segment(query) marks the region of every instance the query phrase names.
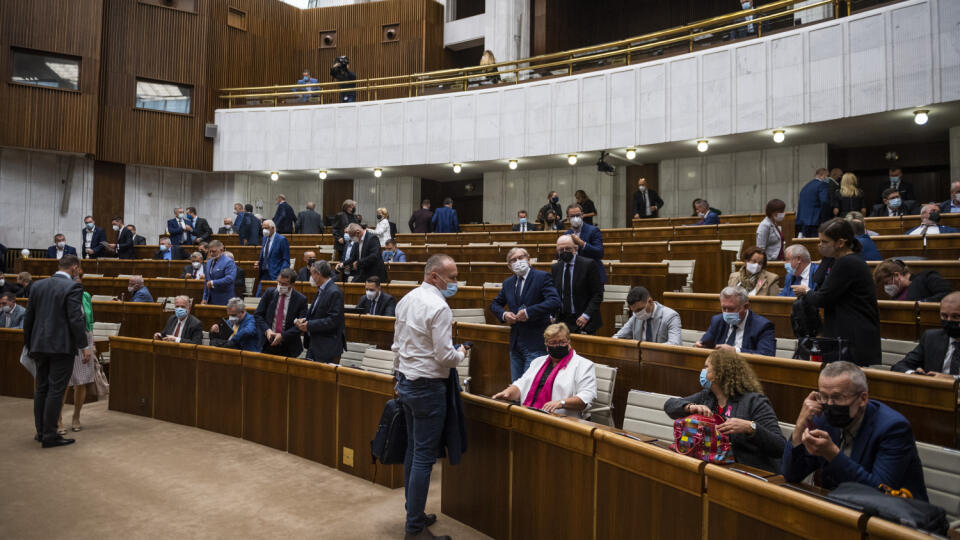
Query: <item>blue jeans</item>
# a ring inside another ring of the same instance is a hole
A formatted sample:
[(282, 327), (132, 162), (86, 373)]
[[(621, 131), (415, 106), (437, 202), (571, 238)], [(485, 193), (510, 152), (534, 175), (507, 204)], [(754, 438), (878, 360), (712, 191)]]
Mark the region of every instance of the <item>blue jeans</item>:
[(425, 508), (429, 487), (432, 468), (438, 457), (446, 414), (446, 379), (423, 379), (410, 380), (397, 371), (398, 384), (397, 389), (404, 410), (407, 428), (407, 448), (404, 463), (404, 475), (406, 506), (406, 533), (417, 534), (425, 528)]
[(519, 343), (515, 347), (510, 350), (511, 383), (514, 382), (522, 376), (530, 366), (533, 360), (546, 354), (545, 351), (531, 351)]

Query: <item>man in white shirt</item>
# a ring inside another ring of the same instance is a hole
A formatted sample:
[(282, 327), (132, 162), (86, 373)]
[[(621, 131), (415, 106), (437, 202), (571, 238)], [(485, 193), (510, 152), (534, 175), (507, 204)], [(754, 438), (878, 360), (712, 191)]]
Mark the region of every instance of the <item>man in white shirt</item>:
[(921, 214), (921, 224), (905, 233), (908, 235), (913, 235), (924, 236), (928, 235), (953, 233), (960, 232), (956, 229), (952, 227), (940, 225), (940, 210), (937, 204), (927, 204), (922, 207)]
[(681, 316), (674, 310), (655, 301), (645, 287), (637, 286), (630, 290), (627, 297), (627, 304), (633, 315), (613, 337), (615, 339), (629, 339), (682, 346)]
[(170, 342), (194, 344), (198, 345), (202, 344), (203, 335), (202, 322), (190, 313), (190, 297), (181, 294), (174, 299), (174, 315), (169, 318), (162, 332), (154, 333), (154, 339)]
[(428, 528), (437, 518), (424, 513), (432, 468), (437, 458), (447, 414), (447, 383), (450, 373), (465, 357), (465, 347), (454, 348), (452, 336), (452, 312), (445, 299), (456, 294), (458, 273), (455, 261), (447, 255), (433, 255), (426, 263), (422, 285), (404, 296), (397, 306), (393, 349), (395, 360), (398, 396), (402, 402), (407, 424), (408, 440), (404, 469), (405, 477), (406, 513), (405, 538), (450, 538), (434, 536)]

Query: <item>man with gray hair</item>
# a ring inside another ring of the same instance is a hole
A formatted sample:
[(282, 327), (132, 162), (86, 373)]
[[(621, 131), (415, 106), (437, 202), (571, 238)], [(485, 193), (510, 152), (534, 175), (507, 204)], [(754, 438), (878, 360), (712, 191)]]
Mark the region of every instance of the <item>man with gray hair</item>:
[(404, 465), (406, 511), (405, 538), (436, 538), (428, 529), (437, 516), (424, 514), (431, 472), (441, 450), (446, 447), (450, 464), (458, 464), (466, 433), (456, 420), (448, 421), (448, 412), (453, 420), (458, 417), (459, 395), (456, 367), (465, 358), (465, 347), (454, 348), (452, 333), (453, 315), (446, 299), (456, 294), (458, 273), (455, 261), (449, 256), (439, 254), (430, 257), (426, 262), (423, 283), (403, 297), (397, 306), (393, 350), (395, 357), (397, 392), (405, 413), (407, 432), (407, 447)]
[(309, 280), (311, 286), (317, 288), (317, 295), (309, 306), (305, 317), (295, 319), (293, 323), (303, 336), (304, 347), (307, 351), (306, 358), (316, 362), (337, 363), (345, 346), (344, 321), (344, 306), (343, 293), (332, 280), (333, 271), (325, 259), (313, 263)]
[(517, 380), (526, 372), (533, 360), (546, 354), (543, 332), (550, 323), (550, 316), (561, 308), (560, 296), (549, 273), (531, 268), (529, 254), (524, 248), (514, 247), (507, 253), (507, 265), (513, 274), (503, 282), (500, 291), (489, 307), (492, 313), (502, 322), (510, 326), (510, 355), (511, 381)]
[(910, 422), (898, 412), (878, 401), (869, 399), (867, 380), (862, 369), (850, 362), (840, 361), (828, 364), (821, 370), (818, 381), (818, 391), (811, 392), (804, 401), (791, 439), (785, 444), (782, 466), (784, 476), (788, 482), (800, 482), (811, 473), (819, 471), (820, 485), (831, 490), (844, 482), (858, 482), (874, 488), (885, 485), (895, 490), (907, 489), (914, 499), (928, 501), (923, 472)]
[(714, 316), (707, 331), (693, 346), (700, 348), (710, 348), (734, 350), (741, 353), (749, 353), (775, 357), (776, 347), (775, 328), (771, 321), (750, 311), (748, 292), (739, 286), (727, 286), (720, 292), (720, 300), (722, 313)]
[(277, 234), (292, 234), (295, 221), (296, 221), (296, 213), (290, 204), (286, 201), (286, 197), (282, 194), (278, 194), (276, 198), (277, 204), (277, 209), (272, 221), (275, 225)]
[(231, 257), (224, 255), (224, 246), (220, 240), (212, 240), (208, 246), (208, 257), (204, 271), (204, 277), (205, 281), (202, 299), (202, 304), (225, 305), (229, 299), (235, 296), (237, 282), (242, 284), (243, 280), (239, 275), (239, 268)]
[(785, 263), (784, 267), (787, 274), (785, 279), (784, 286), (781, 290), (778, 296), (787, 297), (795, 297), (793, 286), (801, 285), (805, 286), (810, 290), (815, 290), (817, 283), (813, 279), (820, 265), (811, 263), (811, 257), (807, 248), (801, 244), (792, 244), (784, 250)]
[(290, 266), (289, 242), (279, 231), (272, 220), (265, 220), (262, 225), (263, 239), (259, 259), (253, 266), (259, 270), (261, 280), (271, 281), (275, 280), (280, 271)]
[(697, 215), (702, 219), (692, 225), (714, 225), (719, 224), (719, 217), (717, 213), (712, 210), (708, 201), (704, 199), (697, 200), (694, 204)]
[(201, 345), (203, 337), (202, 322), (190, 313), (191, 299), (185, 295), (178, 295), (174, 301), (174, 314), (168, 320), (162, 331), (154, 334), (154, 339), (172, 342)]
[(222, 347), (255, 352), (261, 352), (262, 335), (257, 329), (257, 324), (254, 316), (247, 313), (243, 299), (236, 297), (229, 299), (226, 305), (227, 318), (222, 326), (218, 323), (213, 325), (210, 330), (212, 345), (215, 338), (221, 340)]
[(151, 303), (154, 301), (151, 294), (145, 285), (144, 278), (140, 275), (134, 275), (129, 277), (128, 282), (128, 291), (130, 295), (129, 302), (146, 302)]

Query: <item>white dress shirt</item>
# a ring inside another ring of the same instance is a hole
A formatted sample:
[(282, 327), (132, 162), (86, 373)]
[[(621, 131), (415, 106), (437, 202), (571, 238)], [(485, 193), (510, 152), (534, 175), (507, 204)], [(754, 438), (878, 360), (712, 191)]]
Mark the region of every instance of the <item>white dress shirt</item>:
[(926, 235), (933, 235), (940, 234), (940, 229), (938, 225), (925, 226), (921, 225), (909, 231), (906, 235), (914, 235), (919, 236), (924, 235), (924, 230)]
[(449, 376), (449, 370), (456, 367), (464, 359), (464, 355), (454, 348), (452, 336), (452, 311), (438, 288), (432, 284), (424, 282), (417, 288), (405, 295), (396, 306), (396, 317), (393, 350), (395, 356), (394, 367), (408, 379), (415, 380), (420, 378), (445, 379)]
[(385, 218), (380, 220), (377, 224), (375, 229), (375, 233), (378, 237), (380, 241), (381, 247), (386, 246), (387, 241), (391, 239), (390, 224), (388, 219)]
[[(583, 411), (559, 409), (555, 412), (563, 415), (581, 417), (583, 412), (587, 412), (597, 395), (597, 387), (594, 363), (574, 352), (573, 356), (564, 369), (558, 372), (554, 380), (551, 397), (554, 401), (577, 397), (583, 401), (588, 407)], [(549, 359), (548, 354), (535, 359), (525, 373), (513, 383), (521, 392), (521, 403), (525, 402), (527, 395), (537, 384), (536, 377), (544, 363)]]
[(83, 231), (84, 256), (87, 256), (86, 249), (92, 249), (91, 242), (92, 244), (92, 237), (95, 231), (88, 229)]

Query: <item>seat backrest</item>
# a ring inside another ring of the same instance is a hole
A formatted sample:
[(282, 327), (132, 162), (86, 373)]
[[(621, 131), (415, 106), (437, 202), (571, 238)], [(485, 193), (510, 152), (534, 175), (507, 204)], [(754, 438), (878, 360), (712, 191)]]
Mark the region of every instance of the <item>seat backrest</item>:
[(394, 352), (381, 349), (371, 348), (364, 351), (362, 362), (362, 369), (368, 371), (390, 375), (394, 375)]
[(703, 334), (703, 331), (688, 329), (681, 329), (681, 333), (682, 343), (685, 346), (691, 346), (698, 341)]
[(347, 341), (347, 351), (363, 353), (370, 348), (375, 348), (375, 346), (371, 344), (356, 342), (351, 342)]
[(103, 274), (93, 273), (84, 273), (83, 275), (86, 277), (104, 277)]
[(211, 345), (210, 344), (210, 337), (209, 332), (203, 330), (202, 335), (202, 345), (207, 346)]
[(245, 307), (251, 307), (256, 308), (259, 304), (260, 298), (253, 296), (247, 296), (243, 298)]
[(128, 274), (119, 274), (118, 273), (117, 278), (126, 279), (133, 277), (132, 275)]
[(94, 322), (92, 333), (95, 341), (103, 341), (107, 340), (112, 336), (118, 336), (121, 324), (119, 323), (98, 322)]
[(917, 447), (924, 471), (924, 479), (930, 503), (937, 505), (945, 509), (951, 522), (960, 519), (960, 451), (925, 443), (918, 442)]
[(783, 436), (789, 441), (786, 443), (790, 444), (789, 440), (792, 436), (796, 425), (782, 422), (778, 422)]
[(789, 338), (776, 338), (776, 356), (782, 358), (792, 358), (797, 346), (797, 340)]
[(244, 278), (245, 294), (248, 295), (252, 295), (254, 291), (253, 290), (254, 285), (257, 278)]
[(904, 356), (917, 347), (918, 343), (913, 341), (907, 341), (881, 338), (882, 364), (886, 366), (892, 366), (904, 358)]
[(621, 301), (625, 302), (631, 286), (627, 285), (618, 285), (604, 284), (603, 302), (614, 301)]
[(417, 281), (403, 280), (392, 280), (391, 279), (390, 284), (397, 285), (417, 285), (421, 284)]
[[(742, 247), (744, 240), (721, 240), (721, 251), (731, 251), (735, 253), (735, 258), (739, 260)], [(731, 268), (731, 272), (735, 269)]]
[(673, 420), (664, 411), (664, 405), (667, 400), (674, 396), (638, 390), (630, 390), (628, 397), (623, 425), (624, 430), (646, 435), (669, 441), (673, 440)]
[(345, 351), (341, 354), (340, 361), (340, 365), (343, 366), (358, 369), (363, 369), (363, 362), (364, 352)]
[(618, 368), (600, 364), (595, 364), (595, 370), (597, 385), (597, 395), (593, 404), (593, 408), (608, 407), (611, 405), (616, 376)]
[[(91, 297), (91, 301), (112, 301), (114, 297), (110, 295), (92, 295)], [(84, 275), (89, 276), (89, 273)]]
[(482, 287), (489, 288), (502, 288), (502, 283), (500, 282), (484, 282)]
[(486, 321), (483, 309), (477, 308), (466, 308), (464, 309), (452, 309), (453, 320), (458, 322), (465, 323), (484, 324)]

